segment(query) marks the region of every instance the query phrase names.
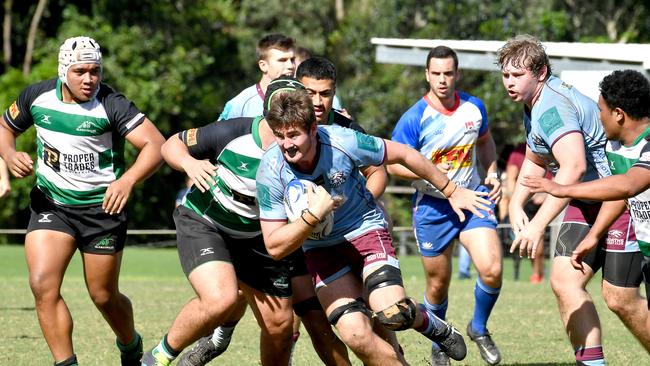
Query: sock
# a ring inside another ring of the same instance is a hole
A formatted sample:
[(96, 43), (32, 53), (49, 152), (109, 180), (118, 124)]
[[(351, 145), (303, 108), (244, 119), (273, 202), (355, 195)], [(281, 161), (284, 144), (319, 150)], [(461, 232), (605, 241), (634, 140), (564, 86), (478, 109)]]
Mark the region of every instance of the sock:
[(77, 359), (75, 354), (73, 354), (73, 355), (66, 359), (61, 361), (56, 361), (54, 362), (54, 366), (78, 366), (78, 364)]
[(417, 328), (414, 327), (415, 330), (427, 336), (436, 336), (447, 330), (446, 325), (439, 320), (435, 315), (422, 304), (418, 304), (418, 310), (421, 314), (423, 318), (423, 323)]
[[(444, 320), (446, 317), (446, 312), (448, 308), (448, 299), (446, 298), (439, 304), (431, 304), (428, 300), (425, 293), (423, 305), (426, 309), (430, 311), (438, 317)], [(440, 348), (436, 342), (432, 342), (432, 350), (440, 350)]]
[(215, 329), (212, 336), (212, 342), (215, 346), (219, 347), (221, 342), (223, 338), (227, 338), (230, 337), (234, 330), (236, 325), (236, 322), (234, 325), (230, 326), (222, 325), (218, 327), (222, 330), (220, 338)]
[(167, 338), (167, 333), (162, 339), (158, 345), (152, 350), (152, 354), (156, 359), (160, 360), (159, 355), (165, 358), (171, 363), (180, 353), (180, 352), (173, 349), (168, 343)]
[(603, 350), (601, 344), (596, 346), (586, 347), (582, 347), (578, 348), (575, 352), (576, 362), (578, 365), (593, 366), (601, 366), (605, 365), (604, 355)]
[(119, 340), (116, 339), (116, 344), (121, 353), (126, 354), (132, 354), (134, 355), (141, 354), (143, 349), (142, 344), (142, 338), (139, 333), (136, 332), (133, 339), (130, 343), (126, 345), (122, 344)]
[(479, 335), (483, 335), (487, 333), (486, 324), (493, 308), (499, 296), (501, 288), (492, 288), (483, 283), (480, 277), (477, 279), (474, 293), (475, 297), (475, 303), (474, 314), (471, 323), (472, 331)]

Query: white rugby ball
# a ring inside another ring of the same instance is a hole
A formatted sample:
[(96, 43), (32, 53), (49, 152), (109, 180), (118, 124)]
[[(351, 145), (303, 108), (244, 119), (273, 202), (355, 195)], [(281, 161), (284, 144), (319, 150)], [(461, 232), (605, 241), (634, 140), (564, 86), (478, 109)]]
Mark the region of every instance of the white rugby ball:
[[(284, 204), (289, 222), (291, 222), (302, 219), (300, 217), (303, 211), (309, 207), (308, 196), (308, 189), (316, 190), (318, 186), (311, 181), (294, 179), (286, 186), (284, 193)], [(333, 212), (330, 212), (313, 230), (309, 238), (312, 240), (319, 240), (331, 233), (333, 226)], [(313, 219), (307, 218), (312, 223)]]

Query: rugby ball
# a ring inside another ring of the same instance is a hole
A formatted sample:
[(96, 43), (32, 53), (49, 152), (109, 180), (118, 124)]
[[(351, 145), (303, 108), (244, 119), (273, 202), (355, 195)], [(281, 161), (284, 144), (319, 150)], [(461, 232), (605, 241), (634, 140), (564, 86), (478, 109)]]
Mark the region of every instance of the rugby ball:
[[(309, 208), (308, 195), (309, 188), (315, 192), (318, 186), (311, 181), (294, 179), (286, 187), (284, 193), (284, 204), (289, 223), (301, 219), (300, 217), (304, 209)], [(319, 240), (331, 233), (333, 226), (333, 212), (330, 212), (323, 220), (323, 221), (314, 228), (309, 238), (311, 240)]]

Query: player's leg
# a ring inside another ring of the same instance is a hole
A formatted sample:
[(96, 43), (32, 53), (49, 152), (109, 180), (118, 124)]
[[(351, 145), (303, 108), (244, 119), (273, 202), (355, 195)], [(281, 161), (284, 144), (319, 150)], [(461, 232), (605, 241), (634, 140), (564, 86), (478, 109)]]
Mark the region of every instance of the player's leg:
[[(639, 287), (643, 279), (642, 269), (643, 255), (639, 251), (629, 252), (610, 252), (606, 252), (606, 258), (602, 269), (603, 273), (602, 292), (604, 299), (610, 310), (614, 312), (624, 324), (632, 333), (646, 350), (650, 351), (650, 336), (645, 327), (647, 315), (647, 300), (640, 294)], [(614, 232), (610, 227), (609, 233)]]
[(126, 211), (116, 215), (107, 215), (99, 205), (91, 208), (68, 209), (70, 222), (74, 224), (79, 233), (77, 239), (82, 257), (86, 286), (92, 301), (116, 335), (116, 344), (121, 353), (122, 365), (139, 365), (139, 361), (142, 355), (142, 340), (139, 334), (135, 331), (132, 304), (128, 297), (119, 291), (119, 276), (124, 245), (126, 240), (127, 220)]
[(437, 342), (443, 352), (457, 360), (464, 359), (466, 352), (465, 344), (461, 335), (424, 306), (418, 304), (412, 299), (406, 297), (398, 261), (395, 255), (390, 234), (385, 230), (378, 230), (369, 232), (352, 240), (353, 248), (363, 257), (363, 265), (364, 293), (368, 294), (368, 302), (378, 321), (387, 328), (394, 331), (413, 328), (431, 340)]
[(478, 273), (474, 292), (475, 304), (473, 317), (467, 327), (468, 335), (477, 345), (483, 359), (489, 364), (494, 365), (499, 363), (501, 359), (500, 351), (492, 339), (487, 327), (487, 322), (499, 296), (502, 283), (502, 259), (501, 244), (494, 226), (473, 226), (476, 222), (485, 220), (475, 216), (468, 222), (469, 229), (462, 231), (460, 235), (460, 240), (467, 248), (473, 260)]
[[(574, 249), (582, 240), (590, 229), (581, 210), (573, 206), (569, 205), (566, 211), (564, 221), (561, 227), (556, 246), (555, 255), (552, 261), (550, 278), (551, 286), (556, 297), (561, 318), (570, 341), (576, 353), (576, 360), (580, 362), (587, 360), (603, 363), (604, 357), (602, 346), (600, 321), (591, 296), (586, 290), (586, 285), (600, 267), (603, 259), (599, 247), (583, 259), (584, 270), (577, 270), (570, 264), (570, 257)], [(584, 209), (594, 211), (594, 208)], [(588, 213), (592, 216), (597, 213)]]
[(278, 297), (264, 293), (249, 286), (244, 283), (240, 282), (240, 286), (245, 295), (250, 306), (261, 329), (260, 338), (260, 343), (261, 365), (287, 365), (289, 361), (289, 357), (291, 349), (292, 326), (293, 322), (293, 314), (290, 297)]
[[(303, 324), (309, 334), (313, 346), (321, 360), (326, 365), (350, 365), (346, 346), (335, 334), (316, 296), (313, 283), (310, 275), (307, 273), (291, 277), (293, 294), (292, 299), (294, 312), (298, 317), (303, 318)], [(304, 262), (304, 255), (302, 259)]]
[(40, 326), (45, 339), (56, 362), (62, 361), (74, 356), (72, 340), (73, 320), (60, 291), (65, 272), (70, 260), (76, 249), (75, 241), (73, 237), (63, 232), (47, 230), (35, 230), (28, 233), (25, 240), (25, 254), (29, 275), (29, 283), (35, 302), (35, 306)]
[(232, 240), (198, 215), (183, 206), (179, 206), (173, 213), (177, 229), (177, 246), (181, 265), (197, 296), (189, 301), (181, 310), (174, 320), (168, 332), (154, 348), (145, 354), (142, 360), (144, 365), (167, 365), (180, 354), (182, 350), (204, 335), (208, 334), (219, 324), (223, 323), (237, 307), (238, 297), (238, 286), (228, 242)]

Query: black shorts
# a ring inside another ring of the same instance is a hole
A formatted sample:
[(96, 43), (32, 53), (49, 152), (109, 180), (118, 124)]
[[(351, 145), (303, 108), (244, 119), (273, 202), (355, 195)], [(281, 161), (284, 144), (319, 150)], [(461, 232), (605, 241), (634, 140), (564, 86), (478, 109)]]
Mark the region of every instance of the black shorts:
[(233, 264), (238, 280), (256, 290), (272, 296), (286, 298), (291, 296), (290, 278), (289, 273), (290, 262), (286, 259), (276, 261), (268, 254), (261, 235), (247, 239), (233, 238), (191, 210), (183, 206), (179, 206), (175, 210), (173, 215), (177, 231), (177, 244), (179, 257), (183, 270), (187, 276), (199, 265), (212, 261), (221, 261)]
[(125, 244), (127, 228), (127, 214), (125, 209), (120, 214), (108, 215), (100, 205), (86, 206), (81, 207), (56, 205), (38, 188), (34, 187), (30, 194), (31, 201), (30, 206), (31, 214), (27, 232), (38, 230), (52, 230), (66, 233), (74, 237), (78, 249), (82, 252), (96, 254), (113, 254), (122, 251)]
[(307, 268), (305, 255), (303, 249), (299, 248), (288, 256), (287, 255), (287, 259), (290, 263), (290, 277), (296, 277), (304, 275), (309, 275), (309, 272)]
[(646, 256), (643, 257), (642, 266), (642, 272), (643, 274), (646, 293), (647, 303), (647, 307), (650, 311), (650, 257)]
[[(643, 279), (641, 267), (643, 256), (640, 252), (630, 252), (608, 251), (602, 249), (604, 238), (596, 248), (583, 258), (583, 263), (589, 265), (595, 273), (602, 268), (602, 279), (615, 286), (633, 288), (638, 287)], [(590, 228), (587, 224), (579, 223), (565, 223), (561, 225), (557, 241), (555, 252), (555, 256), (566, 256), (570, 257), (575, 249), (588, 233)]]

